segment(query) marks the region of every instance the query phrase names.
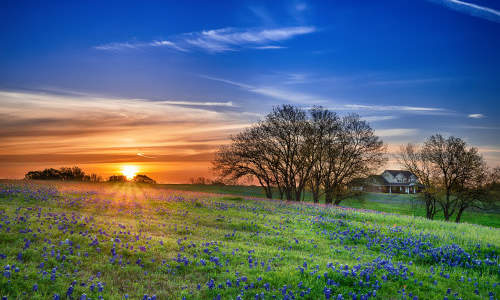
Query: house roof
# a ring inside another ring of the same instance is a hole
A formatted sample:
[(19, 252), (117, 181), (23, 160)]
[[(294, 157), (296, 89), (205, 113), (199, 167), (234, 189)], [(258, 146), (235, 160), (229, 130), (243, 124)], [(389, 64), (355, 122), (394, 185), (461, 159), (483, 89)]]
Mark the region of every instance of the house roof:
[(411, 172), (406, 170), (385, 170), (384, 173), (387, 172), (391, 174), (393, 176), (397, 176), (395, 175), (401, 174), (405, 177), (409, 179), (412, 175), (415, 175)]

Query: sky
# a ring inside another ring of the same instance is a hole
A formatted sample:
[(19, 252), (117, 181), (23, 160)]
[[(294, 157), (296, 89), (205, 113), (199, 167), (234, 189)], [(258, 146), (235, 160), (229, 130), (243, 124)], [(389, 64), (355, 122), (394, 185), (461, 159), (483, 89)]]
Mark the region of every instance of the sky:
[(261, 118), (278, 104), (293, 104), (306, 108), (319, 104), (342, 114), (357, 113), (371, 125), (388, 146), (390, 158), (387, 168), (398, 168), (394, 155), (403, 143), (420, 143), (434, 133), (461, 137), (480, 151), (490, 166), (500, 166), (500, 2), (495, 0), (397, 0), (375, 1), (353, 0), (315, 1), (14, 1), (0, 1), (0, 178), (22, 178), (28, 170), (77, 165), (88, 171), (107, 176), (118, 173), (124, 165), (133, 165), (160, 182), (181, 183), (198, 176), (211, 177), (210, 162), (217, 147), (228, 142), (229, 137)]

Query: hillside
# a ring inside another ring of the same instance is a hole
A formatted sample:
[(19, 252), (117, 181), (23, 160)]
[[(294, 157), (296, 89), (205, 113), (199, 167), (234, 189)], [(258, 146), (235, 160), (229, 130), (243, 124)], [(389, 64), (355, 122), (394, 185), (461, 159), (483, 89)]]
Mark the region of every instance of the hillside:
[[(359, 197), (348, 199), (341, 202), (341, 206), (356, 208), (373, 210), (404, 215), (425, 217), (425, 209), (418, 199), (418, 195), (374, 193), (365, 193)], [(180, 184), (166, 184), (157, 186), (168, 189), (223, 194), (235, 195), (247, 197), (255, 197), (264, 198), (265, 195), (260, 187), (254, 186), (224, 185), (226, 186), (212, 185)], [(470, 210), (465, 212), (462, 218), (462, 222), (500, 228), (500, 211), (492, 211), (486, 212)], [(304, 201), (308, 202), (312, 202), (312, 195), (307, 190), (304, 196)], [(435, 215), (437, 220), (443, 220), (442, 216), (439, 213)]]
[(0, 185), (0, 261), (4, 270), (0, 280), (0, 296), (10, 299), (45, 299), (50, 298), (97, 299), (251, 299), (419, 299), (496, 299), (500, 294), (499, 275), (500, 230), (483, 226), (429, 221), (422, 218), (357, 209), (223, 196), (205, 193), (173, 191), (132, 184), (23, 184), (16, 182)]

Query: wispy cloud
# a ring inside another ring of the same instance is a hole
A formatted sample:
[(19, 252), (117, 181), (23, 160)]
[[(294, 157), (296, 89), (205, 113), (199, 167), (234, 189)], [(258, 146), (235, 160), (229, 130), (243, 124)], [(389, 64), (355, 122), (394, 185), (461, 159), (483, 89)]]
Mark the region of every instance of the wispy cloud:
[(476, 119), (480, 119), (485, 117), (484, 115), (479, 113), (474, 113), (476, 114), (470, 114), (469, 113), (468, 118)]
[(341, 107), (348, 109), (363, 111), (392, 111), (415, 112), (446, 112), (447, 110), (443, 108), (427, 107), (408, 106), (390, 105), (372, 105), (350, 104), (346, 104)]
[(327, 103), (335, 103), (341, 102), (336, 99), (329, 98), (311, 94), (285, 89), (281, 87), (269, 86), (257, 86), (226, 79), (204, 75), (200, 75), (200, 77), (215, 81), (226, 83), (260, 95), (276, 99), (285, 102), (289, 102), (307, 105), (323, 105), (333, 110), (349, 111), (364, 112), (362, 111), (377, 112), (385, 112), (390, 111), (404, 113), (439, 115), (453, 114), (453, 112), (445, 108), (431, 107), (406, 106), (394, 105), (375, 105), (353, 104), (337, 104), (333, 105)]
[(309, 94), (293, 91), (288, 90), (277, 87), (271, 86), (256, 86), (238, 82), (231, 80), (209, 76), (204, 75), (200, 75), (200, 77), (215, 81), (221, 82), (235, 86), (247, 90), (247, 91), (286, 102), (291, 102), (303, 104), (323, 104), (329, 101), (328, 99), (321, 97)]
[(427, 0), (431, 2), (440, 4), (457, 11), (473, 16), (485, 19), (491, 21), (500, 23), (500, 11), (495, 9), (463, 1), (457, 0)]
[(155, 158), (154, 156), (150, 156), (145, 154), (142, 152), (138, 152), (137, 155), (138, 156), (146, 158), (154, 159)]
[(232, 101), (222, 102), (206, 102), (186, 101), (157, 101), (160, 103), (172, 105), (176, 105), (193, 106), (216, 106), (231, 107), (235, 107), (235, 106)]
[(185, 52), (196, 49), (205, 51), (211, 53), (217, 53), (231, 51), (237, 51), (246, 48), (250, 48), (264, 50), (273, 50), (287, 48), (277, 44), (298, 36), (312, 33), (316, 31), (316, 28), (312, 26), (296, 26), (294, 27), (286, 27), (263, 29), (241, 29), (229, 27), (225, 28), (180, 34), (171, 40), (156, 40), (149, 42), (114, 42), (93, 47), (98, 50), (103, 50), (112, 51), (143, 48), (150, 47), (168, 47), (180, 51)]
[[(281, 42), (295, 37), (301, 35), (312, 33), (316, 31), (315, 27), (309, 26), (298, 26), (294, 27), (286, 27), (271, 29), (247, 29), (243, 30), (232, 28), (225, 28), (213, 30), (209, 30), (200, 32), (187, 34), (185, 41), (194, 46), (210, 52), (221, 52), (235, 50), (245, 47), (272, 43), (275, 42)], [(280, 49), (275, 45), (264, 45), (259, 49)]]
[(362, 119), (369, 122), (374, 122), (390, 120), (396, 119), (399, 117), (392, 115), (382, 115), (380, 116), (362, 116)]
[(386, 137), (403, 136), (413, 136), (417, 134), (419, 130), (415, 129), (397, 128), (393, 129), (379, 129), (375, 130), (376, 134), (382, 137)]
[(171, 41), (165, 40), (156, 40), (149, 42), (128, 42), (116, 43), (116, 42), (95, 46), (94, 48), (98, 50), (117, 51), (129, 49), (134, 49), (152, 47), (168, 47), (183, 52), (187, 52), (188, 50), (182, 47)]
[(283, 49), (288, 48), (283, 46), (268, 45), (266, 46), (262, 46), (252, 47), (255, 49), (266, 50), (279, 49)]

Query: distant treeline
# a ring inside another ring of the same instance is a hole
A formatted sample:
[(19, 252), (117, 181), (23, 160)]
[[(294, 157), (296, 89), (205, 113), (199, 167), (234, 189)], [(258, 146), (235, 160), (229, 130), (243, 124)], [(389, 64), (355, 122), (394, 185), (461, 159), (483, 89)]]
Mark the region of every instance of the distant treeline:
[(88, 175), (80, 168), (76, 166), (70, 168), (68, 167), (62, 167), (58, 169), (52, 168), (47, 168), (43, 170), (39, 170), (31, 171), (25, 174), (25, 179), (32, 180), (51, 180), (74, 181), (99, 182), (103, 181), (102, 177), (93, 173)]
[[(58, 169), (52, 168), (47, 168), (43, 170), (39, 170), (31, 171), (25, 174), (25, 179), (30, 180), (52, 180), (71, 181), (94, 182), (102, 182), (104, 181), (102, 177), (94, 173), (88, 174), (88, 175), (79, 167), (75, 166), (70, 168), (66, 167), (62, 167)], [(142, 174), (137, 174), (131, 181), (137, 183), (141, 183), (156, 184), (156, 181), (146, 175)], [(128, 182), (127, 178), (123, 175), (113, 175), (108, 178), (107, 182)]]

